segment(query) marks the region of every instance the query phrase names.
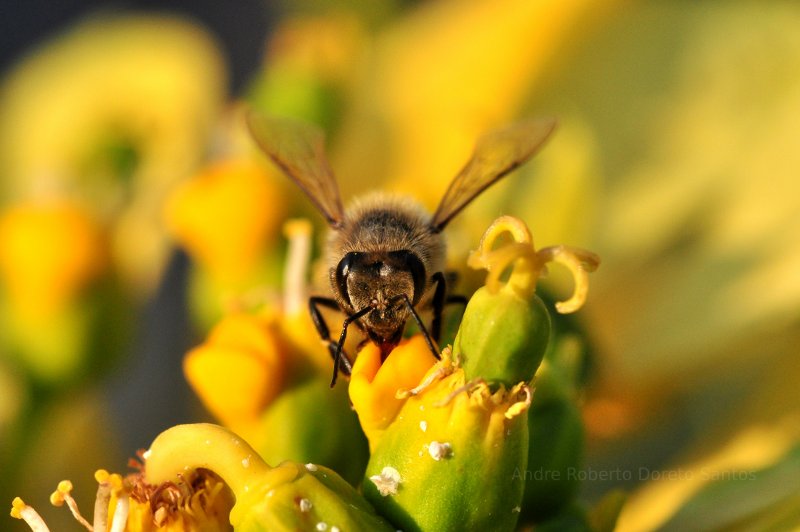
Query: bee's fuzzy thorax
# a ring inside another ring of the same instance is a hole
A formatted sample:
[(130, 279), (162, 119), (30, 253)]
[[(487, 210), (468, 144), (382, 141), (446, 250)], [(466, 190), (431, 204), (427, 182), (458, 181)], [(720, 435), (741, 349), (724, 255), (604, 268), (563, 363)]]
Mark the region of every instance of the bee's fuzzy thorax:
[(328, 264), (328, 268), (336, 268), (339, 258), (350, 252), (384, 252), (404, 250), (412, 251), (422, 262), (428, 275), (441, 271), (444, 265), (445, 245), (443, 236), (431, 229), (431, 215), (416, 201), (409, 197), (376, 192), (356, 199), (348, 208), (341, 229), (330, 233), (327, 243), (328, 251), (327, 255), (332, 262)]

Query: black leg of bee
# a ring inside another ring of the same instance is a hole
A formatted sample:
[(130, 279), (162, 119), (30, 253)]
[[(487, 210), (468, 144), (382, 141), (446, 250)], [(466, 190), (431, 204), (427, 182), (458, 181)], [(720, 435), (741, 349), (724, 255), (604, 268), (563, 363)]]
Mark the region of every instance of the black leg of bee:
[(335, 386), (337, 379), (340, 363), (345, 362), (346, 366), (346, 374), (350, 374), (352, 370), (352, 365), (345, 355), (343, 357), (343, 348), (346, 338), (348, 326), (352, 322), (357, 320), (373, 309), (368, 306), (358, 311), (354, 314), (347, 316), (343, 322), (342, 330), (333, 355), (334, 361), (334, 368), (331, 383), (331, 389)]
[(434, 340), (438, 343), (441, 336), (441, 327), (443, 308), (445, 303), (446, 285), (446, 281), (443, 272), (436, 272), (432, 277), (432, 282), (437, 284), (436, 286), (432, 300), (432, 309), (433, 317), (431, 327), (431, 334)]
[(331, 340), (329, 329), (323, 318), (318, 306), (321, 306), (329, 308), (333, 310), (340, 310), (337, 302), (331, 298), (316, 296), (309, 297), (309, 309), (312, 320), (318, 333), (323, 340)]
[(466, 306), (468, 302), (468, 298), (466, 296), (458, 294), (449, 295), (446, 299), (445, 305), (450, 305), (452, 304)]
[[(335, 362), (337, 358), (336, 353), (340, 346), (330, 336), (330, 332), (328, 326), (325, 322), (321, 313), (318, 307), (321, 306), (342, 312), (337, 302), (331, 298), (316, 296), (309, 297), (309, 309), (312, 320), (318, 333), (322, 340), (327, 342), (331, 357)], [(350, 375), (352, 365), (348, 357), (345, 353), (340, 353), (338, 364), (334, 364), (334, 372), (337, 368), (346, 375)]]
[(392, 303), (396, 300), (400, 300), (404, 301), (424, 338), (431, 352), (437, 360), (441, 358), (437, 347), (432, 339), (430, 334), (418, 314), (413, 307), (407, 294), (401, 294), (395, 297), (389, 302)]
[[(431, 328), (431, 337), (438, 343), (441, 337), (442, 319), (444, 306), (454, 304), (466, 306), (468, 300), (465, 296), (456, 294), (446, 296), (447, 278), (443, 272), (438, 272), (432, 276), (432, 281), (436, 286), (432, 300), (432, 310), (433, 316)], [(454, 274), (449, 276), (453, 281)]]

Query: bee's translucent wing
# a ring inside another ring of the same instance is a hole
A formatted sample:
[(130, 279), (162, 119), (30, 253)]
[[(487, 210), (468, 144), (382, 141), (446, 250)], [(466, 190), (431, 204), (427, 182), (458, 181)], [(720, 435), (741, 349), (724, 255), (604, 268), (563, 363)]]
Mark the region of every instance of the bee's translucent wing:
[(344, 215), (337, 184), (324, 152), (324, 134), (320, 129), (312, 125), (284, 118), (268, 117), (253, 111), (249, 111), (246, 118), (249, 129), (256, 142), (278, 167), (302, 189), (332, 226), (340, 226)]
[(542, 118), (518, 123), (503, 129), (493, 131), (479, 138), (471, 157), (465, 166), (452, 181), (441, 201), (432, 221), (432, 229), (439, 231), (470, 202), (484, 190), (533, 156), (543, 144), (553, 131), (556, 125), (555, 118)]

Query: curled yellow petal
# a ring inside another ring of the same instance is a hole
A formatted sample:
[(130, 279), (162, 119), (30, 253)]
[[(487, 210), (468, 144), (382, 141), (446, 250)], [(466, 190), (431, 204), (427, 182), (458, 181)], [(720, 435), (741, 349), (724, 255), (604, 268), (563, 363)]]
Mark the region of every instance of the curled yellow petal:
[[(546, 265), (550, 262), (559, 262), (568, 268), (574, 279), (575, 286), (571, 297), (564, 301), (556, 303), (556, 310), (561, 313), (570, 313), (579, 309), (585, 301), (588, 288), (588, 273), (596, 270), (600, 262), (599, 257), (594, 253), (578, 248), (562, 245), (547, 247), (537, 251), (534, 247), (530, 231), (522, 220), (511, 216), (502, 216), (494, 221), (484, 234), (477, 250), (473, 251), (468, 258), (468, 265), (475, 269), (484, 268), (489, 272), (485, 282), (487, 289), (494, 294), (502, 288), (512, 290), (522, 297), (527, 297), (534, 293), (538, 279), (546, 273)], [(512, 241), (503, 243), (495, 248), (495, 243), (506, 233), (511, 236)], [(501, 277), (508, 268), (512, 268), (504, 284)]]
[(560, 245), (544, 248), (538, 251), (537, 255), (543, 263), (550, 262), (558, 262), (567, 267), (572, 275), (575, 283), (572, 296), (566, 300), (555, 303), (557, 311), (563, 314), (574, 312), (581, 308), (585, 301), (588, 290), (588, 273), (595, 271), (599, 265), (600, 261), (599, 257), (593, 253), (574, 247)]
[(272, 470), (246, 442), (228, 429), (215, 425), (201, 423), (175, 426), (161, 433), (152, 443), (145, 455), (145, 479), (152, 484), (172, 481), (187, 470), (202, 468), (208, 469), (221, 476), (237, 495), (249, 491), (247, 487), (252, 479), (257, 478)]

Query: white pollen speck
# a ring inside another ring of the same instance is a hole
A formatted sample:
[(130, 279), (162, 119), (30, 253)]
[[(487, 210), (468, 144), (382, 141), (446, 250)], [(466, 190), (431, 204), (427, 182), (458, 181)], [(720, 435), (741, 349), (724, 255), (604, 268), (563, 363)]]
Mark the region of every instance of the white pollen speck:
[(305, 513), (310, 511), (312, 507), (312, 505), (311, 501), (305, 498), (304, 498), (299, 501), (299, 507), (301, 512)]
[(438, 461), (444, 458), (449, 458), (452, 454), (452, 448), (450, 444), (446, 442), (442, 443), (436, 441), (432, 441), (428, 446), (428, 451), (431, 456), (434, 460)]
[(521, 507), (519, 506), (517, 506), (512, 509), (512, 513), (520, 513), (521, 511)]
[(419, 408), (420, 411), (424, 411), (424, 405), (420, 405)]
[(248, 455), (246, 458), (242, 459), (241, 463), (244, 468), (248, 468), (250, 464), (250, 462), (252, 455)]
[(312, 471), (313, 472), (318, 470), (318, 466), (312, 463), (307, 463), (306, 465), (305, 463), (305, 467), (308, 471)]
[(382, 496), (394, 495), (397, 493), (399, 485), (402, 481), (400, 474), (395, 468), (388, 466), (383, 468), (380, 474), (371, 476), (370, 479), (375, 485)]
[(320, 522), (316, 524), (316, 530), (321, 531), (321, 532), (327, 530), (328, 526), (327, 523), (323, 522)]
[(332, 526), (330, 530), (330, 532), (340, 532), (340, 529), (336, 526)]
[(148, 460), (152, 453), (150, 449), (147, 449), (142, 455), (142, 456), (145, 461)]
[(250, 488), (249, 484), (244, 486), (244, 491), (247, 492), (249, 492)]
[(207, 439), (204, 441), (205, 445), (211, 445), (211, 443), (212, 443), (210, 439)]
[(275, 493), (275, 491), (274, 489), (270, 489), (266, 494), (266, 497), (273, 497)]
[(422, 431), (425, 432), (427, 431), (427, 422), (423, 420), (424, 421), (420, 421), (419, 426)]

